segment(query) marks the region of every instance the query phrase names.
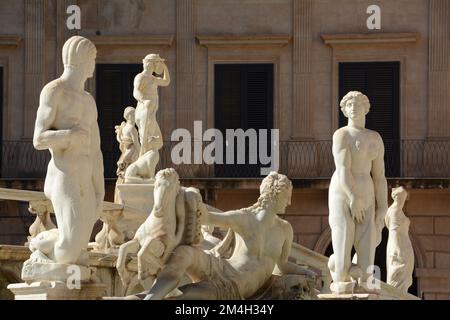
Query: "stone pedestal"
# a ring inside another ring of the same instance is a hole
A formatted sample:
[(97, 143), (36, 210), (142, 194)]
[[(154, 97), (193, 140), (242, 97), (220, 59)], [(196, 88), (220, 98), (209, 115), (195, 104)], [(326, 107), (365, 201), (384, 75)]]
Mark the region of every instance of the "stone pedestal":
[(53, 263), (25, 262), (22, 269), (21, 279), (24, 281), (29, 282), (50, 281), (65, 282), (71, 274), (77, 273), (77, 275), (80, 281), (88, 281), (91, 277), (94, 271), (92, 269), (85, 266), (75, 265), (61, 264)]
[(319, 294), (318, 297), (321, 300), (381, 300), (381, 296), (377, 294), (371, 293), (351, 293), (339, 294), (332, 293), (328, 294)]
[(12, 284), (7, 287), (15, 296), (15, 300), (97, 300), (102, 298), (106, 292), (106, 286), (98, 283), (93, 283), (81, 284), (80, 289), (69, 289), (65, 282), (57, 281), (44, 281), (40, 282), (35, 282), (30, 284), (24, 283)]
[(121, 184), (116, 186), (118, 193), (123, 204), (128, 207), (141, 211), (146, 212), (150, 214), (153, 207), (154, 201), (153, 194), (154, 184)]

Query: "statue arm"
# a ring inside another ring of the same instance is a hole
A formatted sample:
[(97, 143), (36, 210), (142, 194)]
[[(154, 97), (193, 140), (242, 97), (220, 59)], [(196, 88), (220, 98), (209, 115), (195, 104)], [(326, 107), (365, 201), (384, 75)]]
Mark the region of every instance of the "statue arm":
[(104, 198), (105, 193), (104, 178), (104, 171), (103, 158), (100, 146), (100, 134), (98, 124), (95, 120), (92, 126), (92, 140), (93, 138), (92, 145), (92, 160), (95, 165), (95, 169), (92, 174), (93, 174), (92, 179), (96, 196), (97, 204), (97, 213), (100, 214), (102, 210), (102, 206)]
[(385, 176), (384, 157), (384, 145), (380, 136), (378, 134), (379, 143), (379, 147), (380, 151), (377, 157), (373, 162), (372, 167), (372, 175), (374, 183), (376, 203), (377, 207), (376, 212), (376, 219), (378, 227), (381, 228), (384, 226), (384, 219), (388, 209), (388, 203), (387, 196), (388, 192), (387, 187), (387, 181)]
[(202, 215), (205, 221), (204, 220), (203, 224), (215, 226), (225, 228), (225, 229), (230, 228), (236, 231), (240, 230), (240, 225), (246, 220), (244, 215), (240, 211), (236, 210), (224, 212), (217, 212), (207, 211), (207, 213)]
[(281, 254), (279, 259), (277, 263), (277, 267), (282, 274), (291, 274), (304, 275), (311, 278), (316, 278), (316, 273), (301, 266), (291, 262), (287, 259), (289, 258), (293, 241), (293, 231), (292, 227), (289, 223), (285, 222), (283, 233), (285, 234), (285, 241), (283, 245)]
[(353, 189), (354, 181), (353, 176), (351, 172), (351, 153), (344, 131), (336, 131), (333, 137), (333, 150), (332, 150), (335, 162), (336, 169), (336, 173), (338, 178), (339, 183), (341, 187), (350, 200), (350, 203), (354, 197)]
[(59, 94), (53, 89), (43, 88), (40, 98), (40, 103), (37, 114), (33, 139), (33, 145), (38, 150), (43, 150), (51, 148), (61, 148), (63, 149), (68, 147), (70, 142), (71, 133), (71, 129), (57, 130), (51, 129), (56, 118), (57, 106), (59, 98)]
[(163, 75), (164, 73), (163, 78), (155, 78), (157, 79), (156, 82), (158, 86), (167, 86), (169, 85), (171, 80), (170, 81), (170, 76), (167, 65), (164, 62), (163, 65), (164, 70)]
[(143, 101), (143, 95), (142, 91), (143, 81), (142, 77), (139, 73), (135, 78), (134, 80), (134, 84), (133, 97), (138, 101)]
[(141, 147), (139, 139), (138, 132), (134, 127), (131, 134), (132, 138), (133, 144), (133, 146), (135, 149), (140, 150)]

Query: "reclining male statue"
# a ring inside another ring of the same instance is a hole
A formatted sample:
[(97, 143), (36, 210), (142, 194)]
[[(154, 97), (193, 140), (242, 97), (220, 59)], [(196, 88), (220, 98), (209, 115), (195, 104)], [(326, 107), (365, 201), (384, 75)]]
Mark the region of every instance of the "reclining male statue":
[[(310, 283), (315, 281), (315, 273), (288, 261), (293, 238), (293, 230), (291, 224), (276, 215), (284, 213), (291, 200), (292, 185), (289, 179), (284, 175), (272, 172), (263, 181), (260, 187), (260, 196), (256, 204), (248, 208), (221, 213), (208, 211), (204, 203), (200, 204), (202, 223), (230, 229), (227, 235), (220, 244), (211, 250), (202, 250), (200, 246), (188, 245), (181, 245), (175, 248), (174, 252), (168, 258), (167, 262), (158, 273), (155, 282), (149, 292), (128, 297), (148, 300), (163, 299), (176, 288), (182, 293), (173, 297), (175, 299), (211, 299), (218, 300), (251, 298), (266, 284), (271, 277), (276, 267), (284, 274), (296, 274), (305, 275)], [(194, 282), (189, 284), (178, 287), (186, 273)], [(231, 257), (227, 258), (221, 256), (234, 241)]]

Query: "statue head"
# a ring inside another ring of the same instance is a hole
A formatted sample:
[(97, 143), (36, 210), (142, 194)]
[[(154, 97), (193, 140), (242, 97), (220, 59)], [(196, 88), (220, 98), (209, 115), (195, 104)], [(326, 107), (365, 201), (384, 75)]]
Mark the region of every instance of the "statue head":
[(169, 196), (172, 195), (175, 197), (178, 193), (180, 186), (179, 177), (175, 169), (171, 168), (167, 168), (159, 171), (155, 176), (154, 191), (154, 201), (153, 214), (157, 217), (162, 217), (164, 210), (164, 206), (168, 205), (168, 201), (172, 201), (175, 202), (175, 198), (170, 198)]
[(260, 196), (257, 203), (262, 204), (271, 202), (275, 209), (277, 214), (281, 214), (285, 213), (285, 209), (291, 202), (292, 188), (292, 182), (285, 175), (275, 172), (271, 172), (268, 176), (264, 178), (260, 186)]
[(83, 37), (79, 36), (73, 36), (66, 41), (63, 47), (62, 52), (62, 56), (64, 67), (67, 69), (75, 69), (80, 70), (86, 78), (92, 77), (95, 69), (95, 62), (97, 51), (95, 45), (89, 40)]
[(358, 91), (349, 91), (343, 98), (340, 103), (341, 109), (345, 117), (352, 119), (356, 119), (361, 117), (365, 117), (365, 115), (369, 112), (370, 108), (370, 104), (369, 100), (367, 96)]
[(408, 199), (408, 193), (404, 187), (400, 186), (401, 187), (394, 188), (392, 189), (391, 196), (394, 201), (404, 202), (405, 201)]
[(160, 63), (166, 61), (160, 57), (159, 54), (148, 54), (143, 60), (144, 70), (145, 70), (152, 73), (154, 72), (158, 74), (160, 74), (163, 72), (162, 63)]
[(133, 122), (135, 122), (135, 108), (130, 106), (129, 105), (126, 109), (125, 107), (124, 113), (123, 115), (125, 120)]

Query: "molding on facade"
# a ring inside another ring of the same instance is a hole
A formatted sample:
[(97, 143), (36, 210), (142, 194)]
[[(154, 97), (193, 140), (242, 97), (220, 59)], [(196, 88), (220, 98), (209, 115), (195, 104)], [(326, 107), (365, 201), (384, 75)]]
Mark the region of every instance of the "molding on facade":
[(45, 78), (45, 24), (46, 20), (45, 15), (46, 4), (44, 0), (25, 0), (25, 37), (24, 41), (25, 49), (25, 102), (23, 115), (24, 119), (24, 125), (22, 134), (23, 138), (29, 138), (33, 136), (34, 118), (27, 115), (30, 114), (35, 114), (37, 110), (40, 92), (44, 84)]
[(15, 35), (0, 35), (0, 47), (18, 47), (19, 45), (22, 41), (22, 37)]
[(312, 32), (312, 24), (313, 0), (294, 0), (292, 4), (293, 13), (292, 18), (293, 28), (292, 65), (293, 63), (292, 94), (293, 96), (292, 109), (291, 138), (297, 140), (309, 140), (313, 138), (312, 121), (312, 109), (310, 105), (311, 93), (311, 72)]
[(447, 137), (450, 135), (449, 122), (449, 96), (448, 92), (449, 80), (449, 31), (450, 5), (448, 0), (429, 0), (429, 48), (428, 95), (428, 138), (443, 137)]
[(197, 35), (196, 37), (200, 45), (208, 47), (217, 46), (284, 46), (288, 44), (291, 39), (291, 35), (285, 35), (281, 34), (277, 35), (269, 34), (257, 34), (253, 35)]
[(195, 37), (197, 25), (196, 14), (196, 1), (186, 0), (177, 0), (176, 3), (176, 106), (175, 127), (180, 128), (186, 128), (191, 131), (193, 127), (194, 120), (202, 119), (201, 111), (196, 107), (196, 93), (195, 74), (197, 71), (195, 66), (196, 56), (196, 48)]
[(366, 34), (360, 33), (362, 34), (324, 34), (320, 36), (324, 44), (331, 46), (344, 45), (344, 46), (353, 45), (375, 45), (379, 44), (384, 45), (391, 44), (404, 45), (413, 44), (419, 41), (420, 37), (420, 33), (374, 33)]
[(117, 35), (112, 35), (98, 36), (82, 35), (91, 40), (95, 45), (99, 47), (104, 46), (167, 46), (169, 47), (173, 45), (174, 39), (174, 35), (141, 35), (137, 36), (133, 35), (129, 36)]

